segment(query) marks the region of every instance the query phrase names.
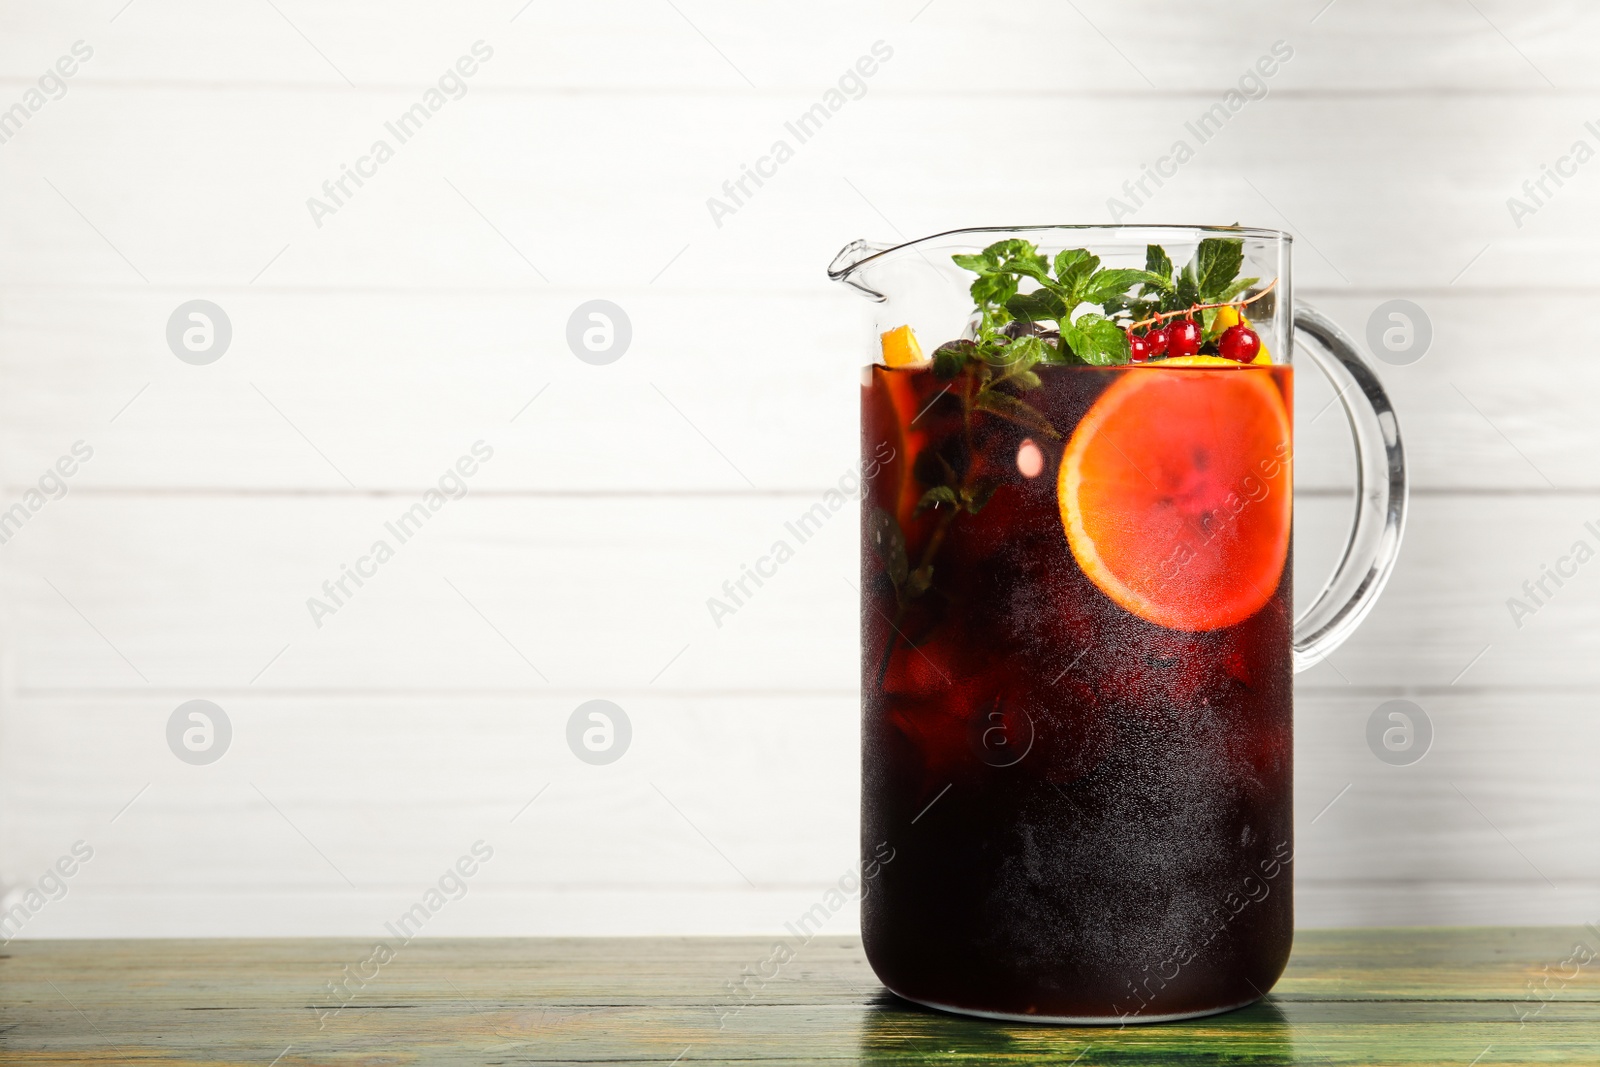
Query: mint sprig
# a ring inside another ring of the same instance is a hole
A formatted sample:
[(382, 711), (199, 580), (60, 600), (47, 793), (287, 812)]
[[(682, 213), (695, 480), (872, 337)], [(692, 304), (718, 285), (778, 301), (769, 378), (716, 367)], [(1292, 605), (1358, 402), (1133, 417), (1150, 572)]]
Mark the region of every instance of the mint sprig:
[(977, 335), (970, 348), (948, 348), (941, 360), (936, 353), (936, 368), (950, 378), (961, 371), (961, 357), (1000, 366), (1018, 357), (1022, 350), (1013, 341), (1018, 329), (1006, 330), (1017, 323), (1029, 328), (1019, 339), (1044, 341), (1032, 328), (1054, 324), (1055, 342), (1026, 350), (1044, 363), (1107, 366), (1128, 362), (1127, 337), (1111, 316), (1128, 309), (1129, 292), (1137, 287), (1143, 293), (1160, 294), (1172, 288), (1171, 265), (1165, 254), (1147, 259), (1147, 268), (1102, 268), (1100, 258), (1083, 248), (1062, 250), (1050, 261), (1029, 241), (1013, 238), (992, 244), (979, 253), (952, 256), (954, 263), (977, 274), (969, 289), (978, 310)]

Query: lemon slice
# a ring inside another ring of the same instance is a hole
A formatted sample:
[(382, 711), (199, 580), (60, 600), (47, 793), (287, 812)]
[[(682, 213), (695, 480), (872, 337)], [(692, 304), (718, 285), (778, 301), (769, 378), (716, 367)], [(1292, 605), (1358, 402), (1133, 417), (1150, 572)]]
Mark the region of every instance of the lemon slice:
[(1236, 368), (1244, 366), (1236, 361), (1217, 356), (1203, 355), (1190, 355), (1150, 361), (1146, 366), (1189, 367), (1229, 367)]

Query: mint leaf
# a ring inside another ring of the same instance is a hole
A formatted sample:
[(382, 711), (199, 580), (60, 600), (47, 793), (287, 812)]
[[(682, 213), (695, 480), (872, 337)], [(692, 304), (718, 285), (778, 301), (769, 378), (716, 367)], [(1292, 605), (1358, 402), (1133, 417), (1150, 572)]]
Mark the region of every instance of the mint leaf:
[(1066, 339), (1065, 334), (1073, 329), (1070, 323), (1062, 323), (1063, 336), (1058, 337), (1055, 347), (1051, 350), (1052, 358), (1048, 362), (1055, 365), (1088, 365), (1086, 360), (1082, 359), (1072, 347), (1070, 342)]
[(963, 339), (941, 345), (933, 354), (933, 373), (941, 379), (953, 379), (971, 359), (977, 358), (978, 346), (972, 341)]
[(1048, 262), (1032, 243), (1021, 239), (1007, 239), (991, 245), (978, 256), (964, 255), (951, 257), (959, 266), (985, 274), (999, 273), (1030, 277), (1043, 283), (1048, 282)]
[(993, 367), (1005, 367), (1014, 362), (1016, 358), (1012, 353), (1012, 344), (1011, 339), (1001, 335), (979, 343), (977, 350), (979, 356), (983, 362)]
[(1174, 292), (1170, 301), (1172, 305), (1163, 310), (1177, 310), (1186, 309), (1201, 302), (1199, 285), (1195, 272), (1195, 264), (1191, 262), (1185, 266), (1177, 276)]
[(1016, 255), (1003, 261), (1000, 268), (1030, 278), (1043, 284), (1049, 284), (1049, 263), (1044, 256), (1038, 253), (1029, 244), (1027, 252)]
[(1221, 294), (1237, 276), (1243, 261), (1243, 239), (1208, 238), (1201, 241), (1196, 251), (1195, 262), (1199, 294), (1204, 302), (1214, 302), (1220, 300)]
[(918, 453), (913, 465), (913, 473), (918, 483), (925, 486), (954, 485), (960, 483), (960, 478), (947, 459), (931, 448), (925, 448)]
[(991, 258), (993, 262), (999, 263), (1004, 260), (1022, 256), (1037, 255), (1037, 250), (1033, 243), (1021, 238), (1009, 238), (994, 243), (984, 249), (983, 256)]
[(1088, 364), (1099, 366), (1119, 365), (1128, 362), (1129, 352), (1126, 338), (1121, 328), (1103, 316), (1086, 312), (1070, 325), (1062, 324), (1061, 335), (1076, 356)]
[(954, 489), (948, 486), (941, 485), (926, 490), (919, 500), (913, 514), (919, 514), (931, 507), (936, 507), (940, 504), (959, 506), (960, 502)]
[[(1039, 363), (1049, 358), (1050, 350), (1043, 340), (1035, 336), (1023, 336), (1003, 349), (1004, 362), (997, 364), (1009, 368), (1001, 380), (1026, 372)], [(993, 364), (995, 360), (988, 360)]]
[(1078, 294), (1079, 302), (1101, 305), (1114, 301), (1136, 285), (1141, 284), (1163, 288), (1171, 287), (1169, 279), (1148, 271), (1128, 268), (1099, 270), (1089, 277)]
[(976, 514), (987, 504), (1002, 483), (997, 480), (980, 478), (970, 492), (966, 494), (966, 509), (969, 513)]
[(1025, 322), (1046, 321), (1057, 321), (1068, 313), (1060, 296), (1048, 289), (1041, 289), (1034, 292), (1013, 296), (1005, 302), (1006, 309), (1016, 320)]
[(1030, 405), (1006, 393), (993, 390), (980, 391), (974, 400), (974, 407), (1007, 419), (1035, 432), (1058, 440), (1060, 435), (1050, 424), (1044, 415)]
[(933, 568), (931, 562), (910, 573), (905, 592), (908, 599), (920, 596), (931, 587)]
[(974, 280), (969, 290), (975, 302), (981, 307), (988, 305), (1003, 305), (1017, 293), (1018, 280), (1014, 275), (998, 273), (985, 273)]
[(1052, 285), (1048, 261), (1031, 242), (1020, 239), (1008, 239), (994, 243), (977, 254), (958, 254), (951, 257), (955, 264), (979, 275), (970, 285), (970, 292), (981, 313), (981, 330), (990, 331), (1010, 321), (1012, 314), (1004, 308), (1017, 295), (1021, 278), (1029, 278), (1046, 287)]
[(1237, 280), (1230, 285), (1220, 293), (1216, 302), (1230, 302), (1260, 281), (1259, 277), (1250, 277)]
[(1171, 288), (1171, 281), (1174, 271), (1174, 267), (1169, 255), (1161, 245), (1147, 245), (1145, 269), (1160, 276), (1163, 280), (1161, 284), (1163, 288)]
[(1054, 263), (1056, 279), (1060, 287), (1066, 290), (1065, 298), (1069, 304), (1074, 306), (1082, 301), (1075, 298), (1075, 294), (1084, 282), (1099, 265), (1099, 258), (1082, 248), (1065, 250), (1057, 254)]

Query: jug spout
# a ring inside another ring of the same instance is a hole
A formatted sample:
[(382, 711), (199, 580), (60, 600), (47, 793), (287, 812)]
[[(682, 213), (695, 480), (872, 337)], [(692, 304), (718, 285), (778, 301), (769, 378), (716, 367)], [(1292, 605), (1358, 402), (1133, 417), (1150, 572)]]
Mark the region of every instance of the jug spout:
[(865, 240), (857, 240), (849, 243), (835, 256), (828, 268), (829, 279), (847, 284), (874, 301), (881, 302), (888, 298), (884, 294), (868, 286), (857, 270), (867, 261), (892, 247), (891, 245), (871, 243)]

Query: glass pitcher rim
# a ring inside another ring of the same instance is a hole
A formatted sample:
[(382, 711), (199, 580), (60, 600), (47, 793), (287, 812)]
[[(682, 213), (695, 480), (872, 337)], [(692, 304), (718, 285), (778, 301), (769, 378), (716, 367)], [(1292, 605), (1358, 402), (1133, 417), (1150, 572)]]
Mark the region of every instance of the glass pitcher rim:
[(1118, 233), (1129, 235), (1148, 232), (1227, 236), (1278, 241), (1291, 245), (1294, 237), (1287, 231), (1264, 227), (1157, 223), (1132, 225), (1115, 223), (1057, 224), (961, 227), (890, 245), (883, 245), (860, 239), (847, 244), (835, 257), (827, 271), (832, 281), (847, 281), (851, 276), (867, 266), (914, 247), (957, 235), (987, 233), (1015, 233), (1027, 231), (1064, 231)]

